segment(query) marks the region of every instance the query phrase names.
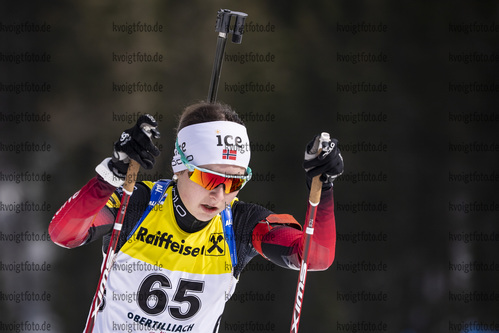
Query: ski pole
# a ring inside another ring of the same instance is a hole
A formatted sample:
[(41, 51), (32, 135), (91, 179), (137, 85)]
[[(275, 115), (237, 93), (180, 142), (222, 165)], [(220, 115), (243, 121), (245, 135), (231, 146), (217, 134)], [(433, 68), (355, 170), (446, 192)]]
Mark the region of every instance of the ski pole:
[(127, 172), (121, 200), (120, 208), (117, 214), (106, 255), (102, 268), (96, 292), (94, 296), (91, 308), (84, 333), (92, 332), (96, 316), (102, 303), (104, 295), (107, 280), (111, 268), (114, 262), (116, 249), (124, 218), (127, 208), (130, 196), (132, 195), (135, 183), (140, 166), (139, 163), (134, 160), (130, 160), (129, 166)]
[[(298, 333), (299, 322), (302, 308), (307, 272), (307, 268), (310, 246), (314, 231), (314, 225), (316, 212), (320, 199), (322, 187), (322, 182), (319, 180), (321, 175), (317, 175), (312, 180), (309, 196), (308, 211), (306, 223), (307, 223), (305, 231), (305, 241), (303, 250), (299, 276), (298, 281), (293, 309), (293, 314), (290, 332), (293, 333)], [(311, 151), (308, 153), (316, 153), (317, 156), (322, 152), (322, 143), (331, 141), (328, 133), (323, 132), (318, 140), (312, 149), (316, 151)]]
[[(116, 256), (116, 250), (124, 219), (126, 212), (129, 200), (133, 192), (140, 167), (140, 164), (131, 158), (129, 164), (123, 187), (123, 192), (119, 209), (116, 217), (106, 255), (101, 270), (101, 274), (98, 283), (96, 293), (95, 293), (85, 329), (85, 333), (89, 333), (93, 331), (96, 316), (104, 299), (105, 289), (109, 274)], [(153, 127), (145, 123), (140, 126), (143, 132), (151, 138)]]
[[(247, 17), (247, 13), (233, 11), (226, 9), (220, 9), (217, 14), (217, 18), (215, 30), (218, 33), (216, 51), (209, 88), (208, 97), (208, 101), (213, 104), (216, 100), (220, 76), (223, 60), (227, 37), (230, 32), (232, 32), (232, 42), (238, 44), (242, 43), (242, 37), (244, 30), (244, 22)], [(230, 29), (231, 17), (235, 17), (235, 21), (233, 30)]]

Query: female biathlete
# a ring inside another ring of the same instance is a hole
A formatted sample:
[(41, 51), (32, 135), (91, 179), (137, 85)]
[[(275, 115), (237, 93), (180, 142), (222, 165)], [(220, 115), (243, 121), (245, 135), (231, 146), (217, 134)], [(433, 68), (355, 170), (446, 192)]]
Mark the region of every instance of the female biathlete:
[[(93, 332), (135, 331), (142, 332), (217, 332), (225, 304), (233, 293), (240, 274), (248, 262), (258, 254), (277, 265), (291, 269), (299, 269), (305, 235), (300, 225), (291, 215), (275, 213), (259, 205), (238, 200), (237, 194), (251, 178), (250, 159), (250, 144), (245, 126), (238, 116), (229, 106), (219, 103), (200, 102), (186, 107), (179, 120), (172, 164), (173, 174), (172, 180), (137, 182), (129, 201), (116, 250), (115, 261), (109, 273), (104, 296), (93, 324)], [(63, 247), (74, 248), (103, 238), (103, 250), (107, 249), (123, 191), (122, 187), (130, 159), (137, 161), (143, 168), (151, 169), (159, 152), (151, 140), (158, 137), (157, 124), (153, 117), (145, 115), (139, 118), (135, 126), (125, 131), (114, 145), (113, 156), (105, 159), (96, 168), (96, 175), (64, 204), (54, 216), (49, 226), (49, 232), (53, 242)], [(320, 175), (323, 182), (321, 198), (316, 214), (315, 231), (311, 244), (308, 265), (308, 270), (325, 270), (333, 263), (336, 239), (332, 181), (343, 172), (343, 160), (334, 138), (330, 141), (327, 149), (317, 156), (309, 153), (318, 136), (306, 146), (304, 166), (308, 186), (314, 176)], [(142, 130), (146, 126), (150, 131)]]

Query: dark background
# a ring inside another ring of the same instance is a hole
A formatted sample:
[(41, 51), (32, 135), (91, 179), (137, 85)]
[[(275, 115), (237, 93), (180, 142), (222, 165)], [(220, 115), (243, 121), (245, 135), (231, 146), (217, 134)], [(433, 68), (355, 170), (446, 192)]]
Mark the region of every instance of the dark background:
[[(158, 117), (161, 134), (162, 155), (154, 170), (142, 177), (171, 178), (170, 163), (177, 117), (184, 106), (206, 98), (216, 45), (215, 16), (220, 7), (249, 13), (242, 45), (227, 44), (226, 54), (233, 56), (250, 52), (273, 56), (274, 62), (224, 62), (218, 99), (233, 106), (245, 119), (251, 140), (264, 148), (253, 151), (251, 167), (258, 176), (239, 194), (242, 200), (260, 203), (280, 213), (291, 213), (302, 222), (308, 197), (301, 165), (304, 146), (315, 134), (326, 130), (339, 139), (345, 162), (345, 174), (334, 183), (338, 237), (335, 263), (325, 272), (308, 274), (300, 332), (499, 332), (498, 186), (498, 119), (499, 5), (493, 1), (467, 2), (305, 1), (183, 1), (151, 1), (3, 2), (0, 13), (0, 175), (0, 331), (24, 322), (55, 332), (82, 332), (99, 274), (101, 259), (99, 243), (68, 251), (46, 240), (49, 221), (60, 206), (94, 175), (94, 167), (112, 153), (112, 144), (123, 130), (134, 125), (119, 117), (148, 112)], [(235, 298), (227, 303), (220, 332), (284, 332), (289, 329), (298, 273), (275, 267), (257, 257), (242, 275)], [(113, 91), (113, 84), (138, 81), (164, 85), (161, 92), (129, 94)], [(113, 54), (140, 52), (163, 55), (163, 62), (113, 62)], [(162, 32), (132, 33), (113, 31), (113, 25), (138, 22), (162, 25)], [(231, 85), (251, 83), (275, 85), (273, 91), (237, 93), (230, 90)], [(51, 85), (48, 92), (11, 92), (9, 86), (22, 84)], [(27, 52), (50, 57), (50, 61), (16, 62), (10, 57)], [(8, 28), (26, 23), (40, 27), (50, 25), (49, 32), (12, 32)], [(359, 83), (386, 87), (381, 91), (352, 91)], [(29, 201), (39, 208), (17, 212), (11, 207)], [(27, 261), (40, 269), (16, 271), (15, 266)], [(41, 151), (11, 151), (21, 144), (38, 147)], [(26, 292), (36, 296), (16, 300), (16, 295)], [(17, 122), (14, 117), (20, 114), (30, 115)]]

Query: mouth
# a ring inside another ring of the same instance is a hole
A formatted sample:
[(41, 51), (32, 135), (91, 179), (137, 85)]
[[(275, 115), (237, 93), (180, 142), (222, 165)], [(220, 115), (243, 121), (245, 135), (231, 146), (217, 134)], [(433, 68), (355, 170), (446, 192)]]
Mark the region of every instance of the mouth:
[(201, 206), (204, 212), (209, 213), (207, 214), (211, 214), (214, 213), (218, 211), (218, 208), (214, 206), (212, 206), (205, 204), (201, 204)]

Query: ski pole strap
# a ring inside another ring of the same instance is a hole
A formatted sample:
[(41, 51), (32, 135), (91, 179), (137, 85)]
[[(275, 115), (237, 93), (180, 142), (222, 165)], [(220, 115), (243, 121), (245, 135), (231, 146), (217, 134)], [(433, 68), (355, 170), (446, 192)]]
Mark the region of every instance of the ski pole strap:
[(143, 221), (154, 207), (155, 205), (159, 204), (163, 204), (167, 196), (166, 191), (170, 184), (172, 180), (166, 180), (162, 179), (162, 180), (157, 181), (154, 185), (151, 190), (151, 195), (149, 203), (141, 217), (132, 230), (126, 239), (129, 240), (132, 235), (133, 235)]

